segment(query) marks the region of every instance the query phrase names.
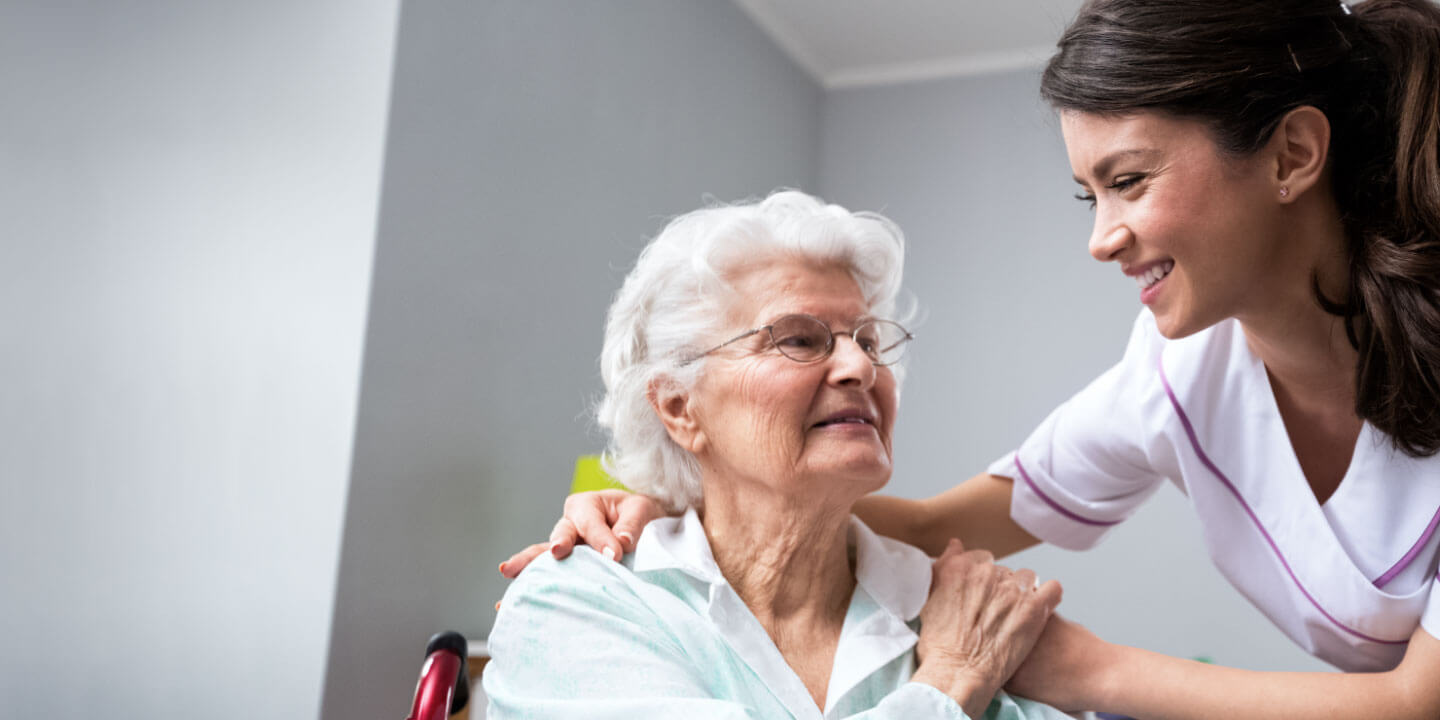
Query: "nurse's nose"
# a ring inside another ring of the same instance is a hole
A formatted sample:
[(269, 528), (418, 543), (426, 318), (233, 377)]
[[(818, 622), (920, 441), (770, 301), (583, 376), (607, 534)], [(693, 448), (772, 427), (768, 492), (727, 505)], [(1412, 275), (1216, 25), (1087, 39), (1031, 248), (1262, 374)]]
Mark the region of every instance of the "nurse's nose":
[(867, 390), (874, 385), (877, 369), (870, 357), (850, 335), (844, 332), (835, 334), (834, 339), (835, 344), (829, 359), (829, 372), (826, 379), (832, 384), (857, 387), (862, 390)]
[(1118, 255), (1133, 242), (1133, 235), (1126, 224), (1107, 214), (1097, 213), (1089, 242), (1089, 251), (1093, 258), (1102, 262), (1114, 261)]

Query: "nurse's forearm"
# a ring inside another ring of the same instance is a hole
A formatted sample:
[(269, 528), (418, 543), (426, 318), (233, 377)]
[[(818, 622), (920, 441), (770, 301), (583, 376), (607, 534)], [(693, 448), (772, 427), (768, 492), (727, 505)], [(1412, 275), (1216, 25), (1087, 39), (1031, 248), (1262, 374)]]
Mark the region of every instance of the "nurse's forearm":
[(1114, 646), (1118, 657), (1099, 686), (1098, 709), (1155, 720), (1207, 720), (1213, 718), (1253, 718), (1257, 720), (1353, 720), (1383, 718), (1394, 720), (1434, 720), (1440, 713), (1440, 642), (1419, 629), (1404, 662), (1393, 671), (1378, 673), (1290, 673), (1246, 671), (1173, 658), (1138, 649)]
[(1010, 518), (1011, 480), (982, 473), (936, 496), (923, 500), (912, 500), (887, 496), (871, 496), (862, 499), (855, 507), (856, 514), (877, 533), (918, 546), (933, 556), (941, 555), (951, 537), (959, 538), (968, 550), (986, 549), (999, 558), (1035, 545), (1039, 542)]
[(859, 499), (853, 511), (876, 533), (919, 547), (932, 556), (939, 556), (945, 550), (945, 542), (933, 548), (927, 536), (926, 501), (902, 498), (891, 496), (872, 495)]

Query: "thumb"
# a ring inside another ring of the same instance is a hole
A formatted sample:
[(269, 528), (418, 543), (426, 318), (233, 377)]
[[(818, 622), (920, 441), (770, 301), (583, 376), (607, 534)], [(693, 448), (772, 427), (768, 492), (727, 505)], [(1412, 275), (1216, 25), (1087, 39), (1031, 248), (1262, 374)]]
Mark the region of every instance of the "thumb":
[(623, 517), (613, 526), (613, 533), (621, 543), (626, 554), (634, 551), (645, 523), (645, 519), (633, 517)]
[(932, 561), (932, 576), (930, 592), (932, 596), (942, 587), (942, 581), (945, 576), (941, 569), (946, 565), (946, 560), (953, 556), (957, 557), (965, 552), (963, 545), (959, 539), (952, 537), (940, 555)]
[(1053, 612), (1060, 603), (1063, 596), (1063, 589), (1059, 582), (1052, 579), (1040, 585), (1037, 589), (1037, 593), (1049, 612)]

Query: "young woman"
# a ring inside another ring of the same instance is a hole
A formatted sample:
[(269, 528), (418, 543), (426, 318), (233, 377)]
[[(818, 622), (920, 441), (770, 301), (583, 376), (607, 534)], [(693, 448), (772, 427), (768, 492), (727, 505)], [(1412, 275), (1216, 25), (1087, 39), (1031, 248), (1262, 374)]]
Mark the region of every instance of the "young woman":
[[(1018, 693), (1056, 705), (1163, 718), (1438, 718), (1440, 707), (1440, 375), (1440, 8), (1427, 0), (1369, 0), (1351, 7), (1333, 0), (1091, 0), (1067, 30), (1043, 76), (1042, 93), (1058, 110), (1074, 177), (1096, 212), (1090, 252), (1135, 280), (1144, 306), (1121, 362), (1051, 414), (1019, 448), (964, 484), (926, 501), (869, 497), (856, 511), (874, 529), (939, 554), (950, 536), (1002, 556), (1041, 541), (1087, 549), (1168, 479), (1184, 490), (1199, 516), (1210, 553), (1227, 579), (1298, 644), (1346, 673), (1263, 673), (1207, 666), (1104, 643), (1077, 626), (1055, 619), (1010, 685)], [(549, 545), (532, 547), (501, 567), (509, 575), (546, 546), (563, 556), (580, 536), (592, 544), (626, 547), (657, 509), (642, 497), (607, 493), (573, 498)]]

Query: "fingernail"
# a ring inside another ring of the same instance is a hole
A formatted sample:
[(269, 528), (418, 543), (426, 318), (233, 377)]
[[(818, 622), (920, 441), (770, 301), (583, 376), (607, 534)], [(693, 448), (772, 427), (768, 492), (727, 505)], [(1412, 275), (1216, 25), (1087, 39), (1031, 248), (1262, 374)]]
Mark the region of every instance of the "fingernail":
[(506, 572), (506, 562), (501, 562), (498, 566), (498, 570), (503, 576)]
[(602, 555), (608, 560), (613, 561), (616, 559), (616, 555), (615, 550), (611, 547), (607, 546), (602, 549)]
[(631, 544), (635, 543), (634, 542), (634, 537), (630, 532), (621, 532), (616, 533), (617, 537), (621, 538)]
[(497, 612), (500, 608), (501, 604), (500, 600), (495, 603), (495, 609)]
[(550, 553), (557, 558), (559, 557), (559, 553), (557, 544), (552, 543), (549, 548)]

